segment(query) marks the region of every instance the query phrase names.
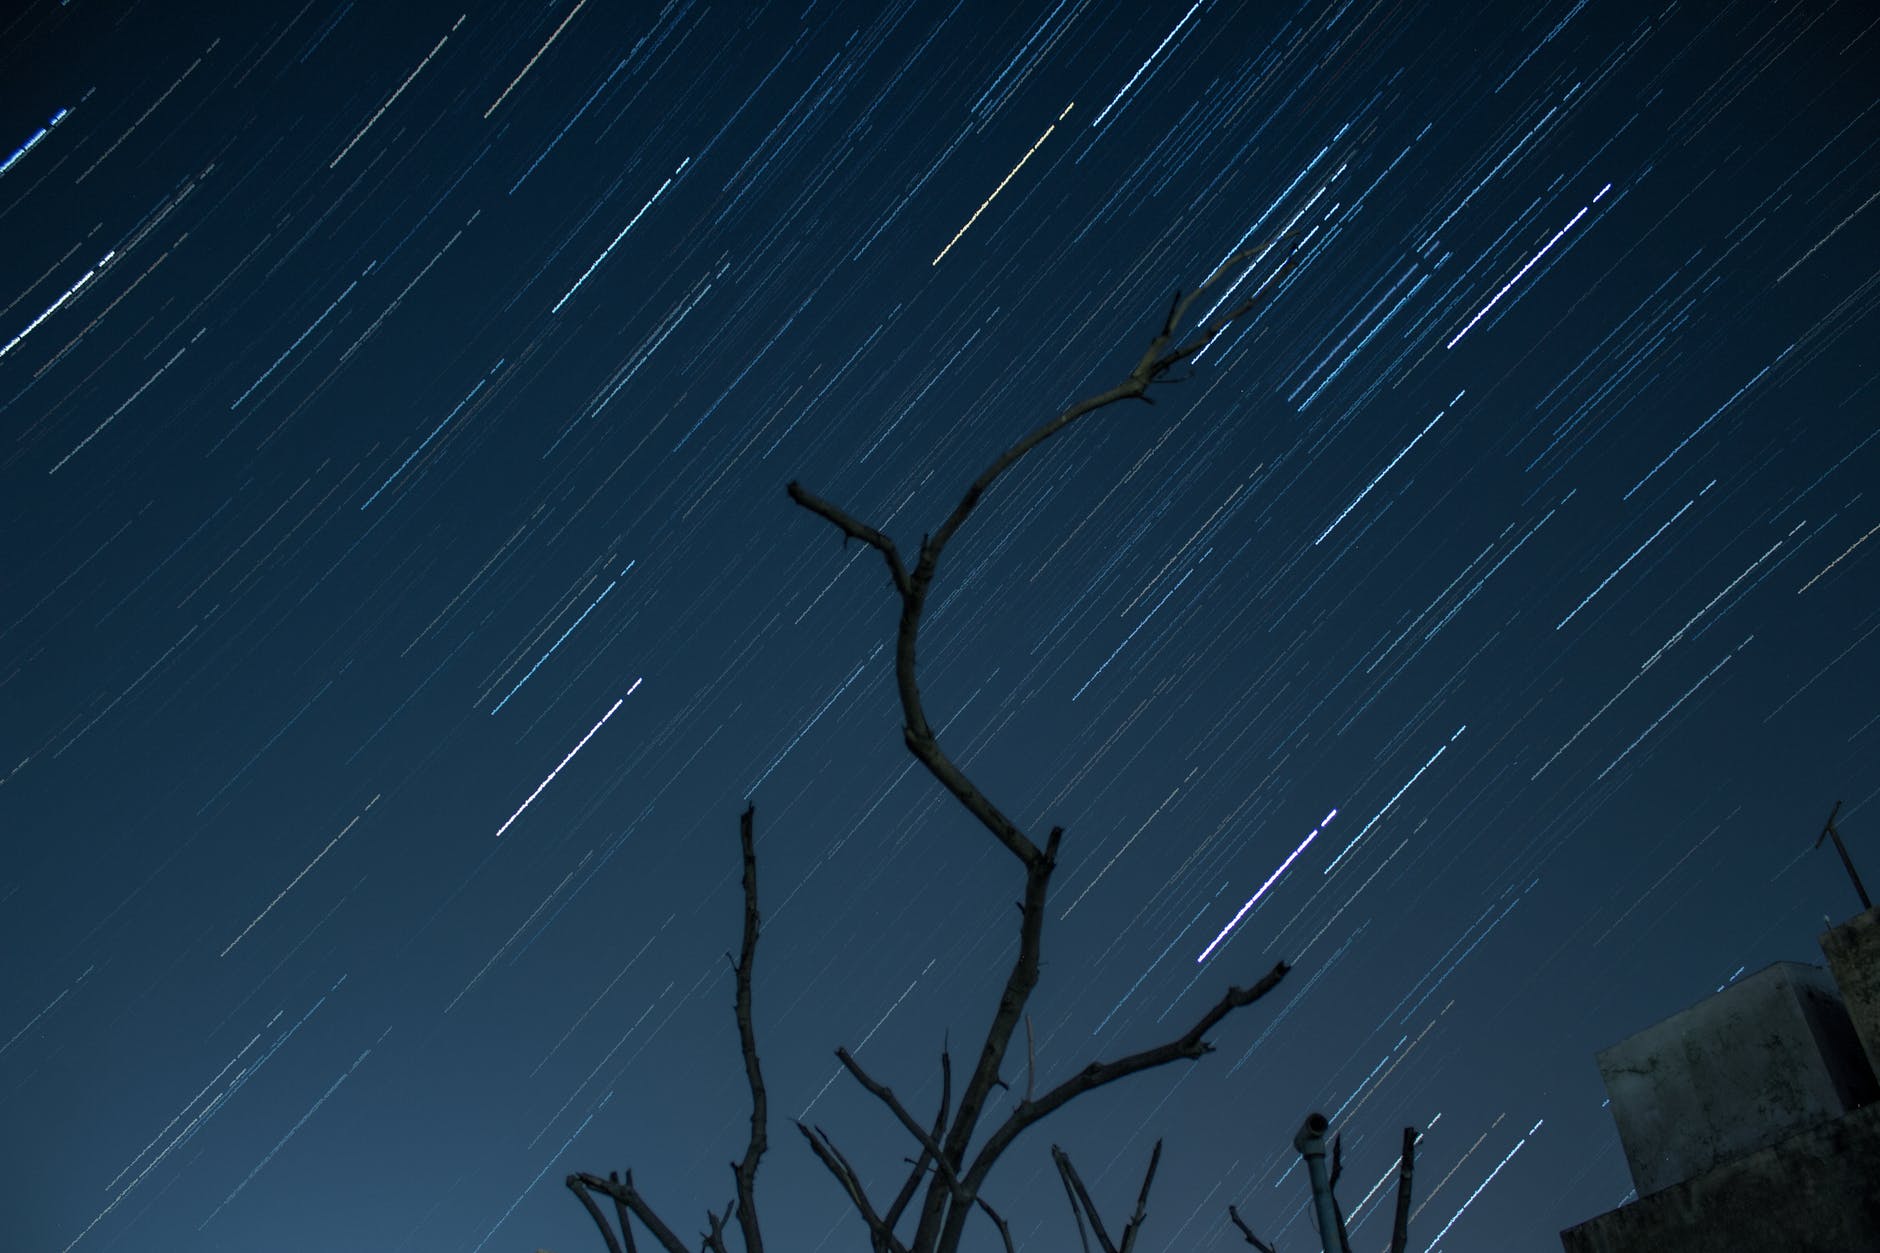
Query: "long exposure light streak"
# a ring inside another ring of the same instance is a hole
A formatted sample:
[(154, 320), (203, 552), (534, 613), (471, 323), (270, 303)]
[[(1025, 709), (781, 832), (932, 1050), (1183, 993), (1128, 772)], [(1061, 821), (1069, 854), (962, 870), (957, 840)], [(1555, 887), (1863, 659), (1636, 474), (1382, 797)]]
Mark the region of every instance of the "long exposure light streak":
[(1332, 820), (1337, 816), (1338, 810), (1334, 807), (1285, 859), (1195, 959), (1197, 963), (1203, 962), (1227, 937), (1251, 909)]
[[(493, 838), (500, 838), (563, 769), (624, 703), (625, 696), (619, 698), (557, 765), (536, 787), (519, 807), (498, 829)], [(642, 681), (637, 677), (626, 695), (631, 695)]]
[(380, 797), (376, 794), (360, 813), (354, 816), (320, 851), (218, 955), (225, 958), (253, 929), (306, 875), (356, 824)]
[(575, 283), (551, 308), (551, 313), (558, 314), (619, 243), (632, 229), (686, 167), (691, 158), (687, 157), (675, 168), (674, 173), (666, 178), (660, 186), (589, 266)]
[(1557, 632), (1569, 622), (1616, 577), (1654, 541), (1695, 503), (1694, 499), (1688, 501), (1670, 518), (1663, 523), (1623, 561), (1617, 566), (1554, 627)]
[(116, 254), (115, 250), (106, 254), (96, 265), (89, 269), (64, 292), (0, 349), (0, 359), (9, 353), (34, 330), (70, 300), (110, 262)]
[(1880, 530), (1880, 522), (1847, 547), (1844, 551), (1831, 561), (1797, 590), (1797, 595), (1804, 593), (1824, 576), (1832, 570), (1858, 547)]
[(577, 2), (547, 39), (485, 112), (482, 117), (487, 121), (520, 82), (533, 68), (542, 56), (584, 6), (587, 0), (577, 0)]
[(14, 150), (4, 161), (0, 161), (0, 175), (6, 174), (22, 158), (50, 133), (51, 128), (55, 127), (71, 113), (71, 108), (60, 108), (49, 120), (45, 126), (40, 127), (21, 145)]
[(1325, 868), (1322, 874), (1329, 875), (1366, 835), (1392, 808), (1405, 793), (1443, 754), (1456, 737), (1463, 733), (1460, 729), (1443, 745), (1407, 780), (1378, 812)]
[(930, 262), (930, 266), (936, 266), (983, 213), (1050, 136), (1054, 131), (1058, 122), (1062, 122), (1074, 107), (1074, 101), (1068, 104), (1057, 120), (1046, 129), (950, 240)]
[(1314, 546), (1321, 544), (1337, 526), (1417, 444), (1441, 419), (1465, 393), (1458, 393), (1457, 397), (1435, 415), (1423, 429), (1404, 446), (1352, 500), (1314, 540)]
[(401, 95), (432, 60), (468, 17), (462, 14), (446, 33), (368, 120), (365, 124), (329, 163), (329, 169), (334, 169)]
[[(1513, 286), (1573, 228), (1590, 209), (1590, 204), (1583, 207), (1505, 284), (1493, 296), (1444, 347), (1452, 350), (1486, 314), (1495, 307)], [(1594, 203), (1612, 187), (1608, 183), (1594, 199)]]
[[(1450, 1229), (1480, 1194), (1527, 1142), (1525, 1135), (1508, 1153), (1476, 1188), (1426, 1248), (1425, 1253), (1429, 1253), (1437, 1247)], [(1538, 1129), (1541, 1124), (1537, 1122), (1529, 1134)]]

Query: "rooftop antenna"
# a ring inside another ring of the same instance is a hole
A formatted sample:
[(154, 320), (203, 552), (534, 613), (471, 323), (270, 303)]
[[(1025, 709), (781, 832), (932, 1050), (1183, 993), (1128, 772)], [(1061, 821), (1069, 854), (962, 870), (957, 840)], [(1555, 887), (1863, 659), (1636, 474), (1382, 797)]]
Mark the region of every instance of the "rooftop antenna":
[(1815, 844), (1814, 848), (1819, 848), (1823, 840), (1831, 837), (1835, 847), (1859, 897), (1864, 911), (1873, 910), (1873, 904), (1856, 871), (1835, 824), (1835, 819), (1843, 802), (1837, 800)]

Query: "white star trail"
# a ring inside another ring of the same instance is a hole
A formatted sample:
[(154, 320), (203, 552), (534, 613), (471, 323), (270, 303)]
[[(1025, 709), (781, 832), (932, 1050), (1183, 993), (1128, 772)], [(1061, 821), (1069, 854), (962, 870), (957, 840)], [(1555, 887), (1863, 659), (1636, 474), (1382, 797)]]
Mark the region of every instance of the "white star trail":
[[(544, 778), (521, 804), (497, 830), (494, 838), (500, 838), (563, 769), (624, 703), (625, 696), (617, 699), (608, 710), (554, 768)], [(626, 695), (631, 695), (638, 687), (642, 680), (636, 678)]]

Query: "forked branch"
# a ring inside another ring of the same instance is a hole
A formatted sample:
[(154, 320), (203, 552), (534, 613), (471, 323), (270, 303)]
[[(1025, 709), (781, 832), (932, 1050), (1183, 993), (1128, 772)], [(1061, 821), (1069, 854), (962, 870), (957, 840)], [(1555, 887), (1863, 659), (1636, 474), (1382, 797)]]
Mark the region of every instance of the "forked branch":
[(1081, 1239), (1083, 1235), (1083, 1221), (1086, 1216), (1103, 1253), (1132, 1253), (1138, 1233), (1146, 1216), (1146, 1201), (1155, 1176), (1162, 1150), (1162, 1141), (1157, 1139), (1139, 1193), (1135, 1209), (1125, 1226), (1120, 1243), (1112, 1242), (1094, 1204), (1067, 1153), (1058, 1145), (1051, 1146), (1051, 1153), (1071, 1200)]

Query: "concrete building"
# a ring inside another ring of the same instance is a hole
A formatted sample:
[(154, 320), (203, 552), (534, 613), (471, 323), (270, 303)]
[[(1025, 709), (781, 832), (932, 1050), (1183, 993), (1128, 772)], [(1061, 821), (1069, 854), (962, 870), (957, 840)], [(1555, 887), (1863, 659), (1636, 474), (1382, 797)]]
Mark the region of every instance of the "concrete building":
[(1778, 962), (1601, 1052), (1597, 1060), (1638, 1199), (1560, 1233), (1565, 1253), (1880, 1253), (1880, 943), (1880, 909), (1872, 909), (1819, 937), (1829, 968)]

